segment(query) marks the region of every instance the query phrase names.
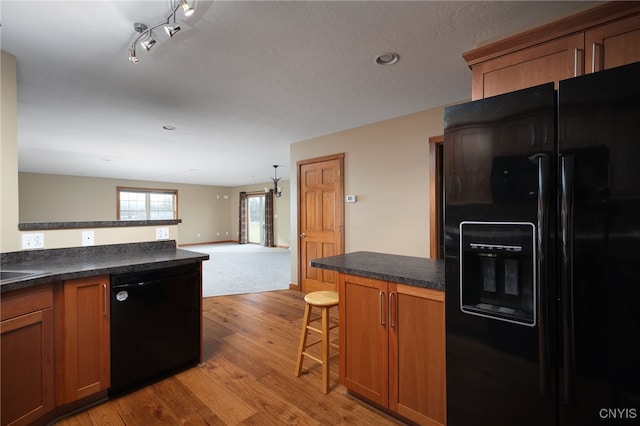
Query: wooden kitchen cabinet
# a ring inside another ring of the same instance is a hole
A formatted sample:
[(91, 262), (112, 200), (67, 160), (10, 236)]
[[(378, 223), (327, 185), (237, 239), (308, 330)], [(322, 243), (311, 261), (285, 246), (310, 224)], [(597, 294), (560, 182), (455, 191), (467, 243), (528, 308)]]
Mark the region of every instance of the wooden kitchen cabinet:
[(432, 425), (445, 425), (445, 377), (444, 296), (443, 292), (340, 273), (340, 382), (352, 392), (364, 398), (419, 424)]
[(1, 425), (23, 425), (30, 424), (52, 411), (54, 407), (54, 330), (53, 293), (52, 284), (26, 289), (13, 291), (2, 295), (0, 310), (1, 386)]
[(634, 62), (640, 61), (640, 2), (610, 2), (566, 18), (486, 45), (462, 54), (472, 71), (472, 99), (474, 100), (509, 92), (537, 85), (561, 80)]
[(98, 276), (65, 281), (56, 286), (55, 293), (56, 323), (56, 405), (64, 405), (100, 393), (106, 393), (110, 383), (110, 370), (109, 283), (109, 276)]
[(613, 22), (609, 24), (600, 26), (585, 33), (585, 51), (587, 68), (585, 73), (595, 72), (608, 69), (627, 64), (640, 61), (640, 15), (636, 15)]
[(553, 81), (555, 82), (582, 74), (582, 49), (584, 45), (584, 34), (579, 34), (548, 42), (480, 63), (472, 66), (472, 96), (474, 100), (497, 95)]
[(339, 281), (339, 326), (340, 334), (339, 369), (340, 381), (344, 386), (371, 401), (383, 406), (388, 406), (388, 368), (389, 360), (386, 298), (388, 290), (387, 282), (352, 275), (340, 274)]
[(445, 337), (444, 314), (444, 292), (397, 284), (389, 283), (389, 290), (389, 407), (404, 417), (424, 425), (444, 425), (446, 416), (445, 391)]

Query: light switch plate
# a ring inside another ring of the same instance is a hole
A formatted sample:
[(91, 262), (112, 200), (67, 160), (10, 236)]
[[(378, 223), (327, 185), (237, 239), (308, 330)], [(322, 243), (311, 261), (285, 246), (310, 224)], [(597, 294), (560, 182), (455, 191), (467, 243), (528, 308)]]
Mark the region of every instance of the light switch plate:
[(346, 202), (349, 203), (353, 203), (357, 202), (357, 196), (355, 195), (347, 195), (346, 198)]
[(94, 231), (90, 230), (92, 231), (82, 231), (82, 245), (85, 246), (91, 246), (95, 245), (95, 240)]

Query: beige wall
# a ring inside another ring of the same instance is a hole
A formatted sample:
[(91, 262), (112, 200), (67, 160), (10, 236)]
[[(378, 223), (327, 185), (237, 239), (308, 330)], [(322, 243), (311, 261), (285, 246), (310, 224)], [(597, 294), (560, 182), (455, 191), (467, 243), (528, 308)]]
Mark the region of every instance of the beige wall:
[[(278, 247), (289, 247), (291, 238), (290, 229), (291, 229), (290, 220), (290, 189), (289, 181), (281, 181), (277, 184), (282, 190), (282, 196), (279, 198), (275, 198), (274, 205), (274, 226), (275, 242)], [(269, 189), (273, 188), (273, 182), (267, 183), (235, 187), (231, 188), (231, 222), (234, 239), (237, 242), (239, 233), (239, 193), (243, 191), (246, 192), (264, 192), (265, 188)]]
[(0, 220), (0, 252), (18, 251), (21, 246), (21, 237), (17, 227), (18, 219), (18, 165), (17, 142), (17, 102), (16, 57), (1, 51), (0, 92), (1, 97), (0, 112), (0, 133), (1, 137), (0, 146), (0, 195), (1, 199)]
[[(297, 171), (296, 161), (345, 152), (345, 195), (357, 195), (357, 203), (345, 203), (345, 252), (372, 251), (403, 255), (429, 257), (428, 138), (443, 134), (443, 108), (436, 108), (304, 141), (291, 145), (291, 171)], [(297, 181), (291, 178), (291, 236), (297, 235)], [(291, 283), (298, 284), (298, 238), (291, 239), (292, 272)]]
[[(20, 209), (20, 222), (94, 221), (101, 220), (117, 220), (116, 203), (116, 186), (178, 190), (178, 214), (183, 223), (178, 225), (179, 234), (171, 237), (176, 237), (178, 244), (189, 244), (230, 240), (232, 233), (230, 218), (230, 188), (224, 187), (130, 180), (95, 178), (28, 173), (19, 173)], [(96, 234), (96, 245), (100, 243)], [(156, 238), (153, 232), (151, 240)]]
[[(178, 190), (178, 214), (183, 223), (171, 230), (171, 238), (176, 240), (179, 245), (227, 241), (238, 241), (238, 200), (240, 191), (261, 191), (272, 186), (272, 182), (254, 185), (229, 188), (225, 187), (85, 177), (29, 173), (19, 173), (20, 213), (20, 222), (54, 222), (116, 220), (116, 187), (121, 186)], [(290, 218), (288, 181), (282, 181), (279, 186), (283, 189), (283, 196), (275, 201), (275, 224), (276, 242), (278, 246), (289, 247)], [(81, 230), (46, 232), (45, 239), (45, 247), (50, 248), (81, 241)], [(118, 233), (126, 235), (128, 227), (120, 231), (114, 228), (96, 229), (95, 244), (110, 244), (119, 238)], [(140, 238), (155, 239), (155, 227), (148, 227), (148, 236)]]
[[(94, 231), (94, 241), (95, 245), (119, 244), (155, 241), (157, 236), (155, 234), (156, 228), (151, 226), (137, 227), (128, 227), (90, 228), (82, 228), (76, 229), (24, 231), (22, 234), (26, 234), (32, 232), (42, 233), (44, 236), (44, 241), (45, 249), (53, 249), (73, 247), (78, 247), (82, 245), (82, 232), (88, 230)], [(178, 224), (169, 226), (163, 226), (163, 228), (169, 228), (169, 239), (174, 240), (179, 240)], [(20, 250), (20, 247), (14, 251)]]

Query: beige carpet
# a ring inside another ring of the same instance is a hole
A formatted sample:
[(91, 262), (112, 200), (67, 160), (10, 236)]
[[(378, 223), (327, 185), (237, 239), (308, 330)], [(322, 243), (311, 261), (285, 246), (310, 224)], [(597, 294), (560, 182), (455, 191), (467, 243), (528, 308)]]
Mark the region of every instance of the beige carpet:
[(185, 249), (210, 255), (210, 260), (203, 262), (203, 297), (260, 292), (266, 291), (288, 289), (290, 281), (290, 250), (280, 248), (268, 248), (254, 244), (222, 243), (184, 247)]

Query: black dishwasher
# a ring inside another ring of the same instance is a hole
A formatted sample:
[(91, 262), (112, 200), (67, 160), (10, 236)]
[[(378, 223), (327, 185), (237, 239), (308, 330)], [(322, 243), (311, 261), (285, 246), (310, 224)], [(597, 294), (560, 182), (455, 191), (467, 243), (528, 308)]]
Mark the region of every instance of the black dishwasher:
[(200, 263), (191, 264), (136, 273), (111, 275), (111, 380), (110, 395), (120, 394), (198, 363), (200, 358), (201, 308), (201, 280)]

